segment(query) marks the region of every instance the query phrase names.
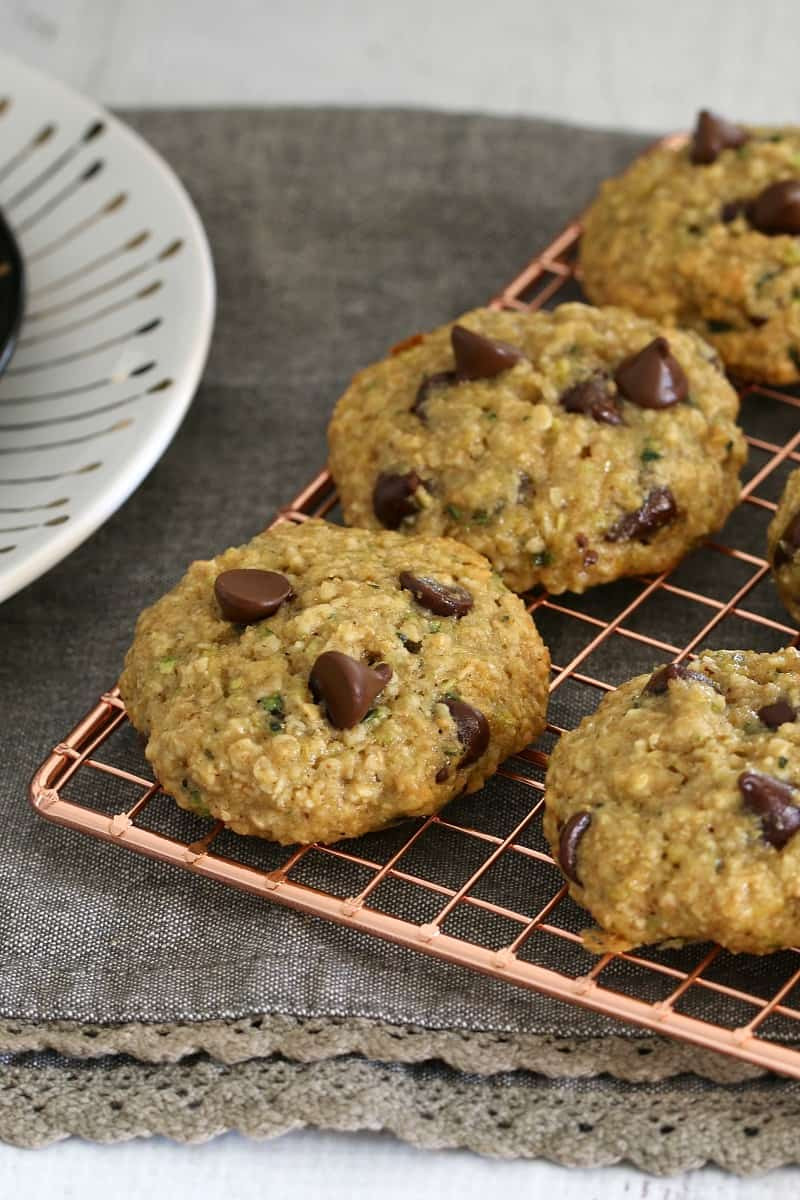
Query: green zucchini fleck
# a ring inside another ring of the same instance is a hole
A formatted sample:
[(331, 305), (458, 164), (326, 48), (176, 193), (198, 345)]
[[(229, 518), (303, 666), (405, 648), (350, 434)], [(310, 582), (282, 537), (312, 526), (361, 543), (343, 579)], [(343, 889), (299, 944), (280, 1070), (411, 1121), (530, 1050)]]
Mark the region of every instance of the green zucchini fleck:
[(273, 693), (258, 700), (259, 705), (269, 717), (268, 726), (270, 732), (275, 733), (281, 732), (284, 726), (285, 716), (284, 700), (280, 693)]

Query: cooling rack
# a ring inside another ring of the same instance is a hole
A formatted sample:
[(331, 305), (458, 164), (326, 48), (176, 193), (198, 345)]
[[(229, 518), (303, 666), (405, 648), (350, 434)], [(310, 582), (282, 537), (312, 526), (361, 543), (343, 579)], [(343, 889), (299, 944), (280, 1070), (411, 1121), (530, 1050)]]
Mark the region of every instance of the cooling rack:
[[(287, 848), (242, 837), (179, 810), (162, 793), (149, 771), (117, 690), (109, 691), (52, 752), (31, 781), (31, 801), (40, 815), (50, 821), (271, 900), (557, 998), (800, 1078), (800, 951), (789, 950), (763, 958), (731, 955), (712, 945), (594, 957), (582, 948), (580, 932), (591, 921), (570, 899), (540, 830), (546, 752), (563, 730), (575, 725), (612, 687), (636, 672), (716, 646), (776, 649), (798, 637), (776, 602), (763, 552), (766, 528), (788, 471), (800, 462), (800, 399), (789, 391), (744, 385), (739, 388), (750, 454), (742, 500), (723, 531), (670, 573), (618, 582), (579, 596), (532, 595), (525, 599), (554, 657), (548, 730), (541, 741), (505, 763), (481, 793), (455, 801), (437, 816), (348, 842)], [(580, 295), (575, 252), (582, 228), (573, 222), (492, 301), (494, 307), (529, 311)], [(324, 470), (278, 515), (275, 523), (336, 515), (337, 493)]]

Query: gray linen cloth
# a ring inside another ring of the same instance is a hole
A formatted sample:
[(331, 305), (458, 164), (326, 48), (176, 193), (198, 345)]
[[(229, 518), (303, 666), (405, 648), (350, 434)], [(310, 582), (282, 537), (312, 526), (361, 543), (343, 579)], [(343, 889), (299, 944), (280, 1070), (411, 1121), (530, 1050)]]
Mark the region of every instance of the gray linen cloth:
[(264, 902), (46, 824), (27, 807), (26, 787), (34, 767), (116, 677), (139, 610), (177, 580), (188, 562), (253, 536), (325, 460), (325, 419), (353, 372), (400, 339), (486, 301), (590, 199), (600, 179), (624, 167), (644, 139), (541, 122), (415, 112), (274, 110), (125, 114), (174, 166), (194, 197), (209, 234), (219, 282), (219, 313), (210, 361), (196, 400), (171, 448), (129, 502), (79, 550), (3, 607), (0, 670), (3, 754), (0, 803), (0, 1016), (95, 1021), (204, 1019), (262, 1012), (371, 1017), (426, 1026), (582, 1035), (619, 1027), (605, 1019)]

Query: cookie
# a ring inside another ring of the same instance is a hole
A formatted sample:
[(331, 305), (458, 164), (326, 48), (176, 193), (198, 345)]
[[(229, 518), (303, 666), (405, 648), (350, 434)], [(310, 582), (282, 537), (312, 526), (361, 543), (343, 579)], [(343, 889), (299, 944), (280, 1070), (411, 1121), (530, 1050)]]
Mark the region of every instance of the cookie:
[(194, 562), (178, 585), (140, 616), (119, 685), (132, 722), (147, 738), (147, 756), (164, 788), (182, 807), (221, 820), (234, 831), (284, 842), (335, 841), (438, 810), (460, 792), (477, 790), (505, 757), (538, 736), (544, 725), (549, 669), (548, 655), (525, 608), (476, 552), (451, 540), (354, 530), (312, 521), (299, 525), (284, 524), (211, 560)]
[(606, 182), (585, 216), (580, 252), (584, 291), (594, 303), (620, 305), (654, 319), (693, 328), (715, 346), (727, 366), (740, 377), (786, 385), (800, 379), (800, 140), (800, 128), (735, 126), (707, 112), (702, 113), (687, 145), (658, 146), (640, 158), (622, 175)]
[(800, 653), (789, 647), (773, 654), (717, 650), (689, 663), (672, 664), (629, 681), (602, 701), (597, 711), (559, 741), (551, 757), (546, 782), (545, 833), (567, 879), (572, 897), (590, 911), (600, 928), (583, 934), (588, 947), (598, 951), (625, 949), (642, 944), (714, 940), (731, 950), (762, 954), (800, 941)]
[(350, 525), (456, 537), (488, 557), (509, 587), (521, 592), (539, 583), (554, 593), (582, 590), (621, 576), (670, 568), (698, 541), (721, 524), (737, 500), (745, 443), (735, 423), (739, 399), (719, 369), (715, 352), (693, 333), (671, 331), (667, 340), (658, 326), (624, 311), (568, 304), (549, 312), (510, 312), (481, 309), (402, 345), (397, 353), (359, 373), (337, 404), (329, 428), (330, 463), (340, 494), (345, 519)]
[(786, 608), (796, 622), (800, 623), (800, 468), (789, 475), (775, 513), (767, 531), (768, 555), (779, 594)]

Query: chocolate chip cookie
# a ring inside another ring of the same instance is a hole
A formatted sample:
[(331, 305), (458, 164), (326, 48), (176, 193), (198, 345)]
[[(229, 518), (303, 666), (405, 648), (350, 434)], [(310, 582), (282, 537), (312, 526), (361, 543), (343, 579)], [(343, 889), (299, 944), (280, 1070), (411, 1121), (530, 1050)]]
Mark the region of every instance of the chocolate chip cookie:
[(147, 737), (147, 755), (164, 787), (181, 807), (219, 819), (236, 831), (284, 842), (335, 841), (438, 810), (457, 794), (478, 789), (503, 758), (535, 738), (544, 726), (549, 668), (548, 655), (525, 608), (474, 550), (448, 539), (343, 529), (317, 520), (298, 525), (285, 524), (211, 560), (194, 562), (178, 585), (141, 615), (119, 685), (132, 722)]
[(714, 345), (728, 367), (740, 377), (782, 384), (800, 380), (800, 140), (800, 127), (740, 127), (706, 111), (701, 113), (689, 142), (681, 146), (658, 146), (637, 160), (623, 175), (606, 182), (587, 213), (580, 251), (584, 290), (595, 303), (623, 305), (643, 315), (694, 329)]
[(623, 684), (572, 732), (562, 736), (551, 757), (546, 784), (545, 833), (569, 883), (571, 896), (588, 909), (600, 927), (583, 934), (588, 947), (598, 951), (619, 950), (642, 944), (714, 940), (733, 951), (765, 953), (800, 941), (800, 656), (791, 647), (772, 654), (717, 650), (689, 663), (674, 663)]
[(785, 606), (796, 622), (800, 623), (800, 468), (789, 474), (775, 514), (768, 528), (768, 555), (779, 594)]
[(350, 525), (456, 537), (487, 556), (509, 586), (520, 592), (540, 583), (552, 592), (577, 591), (626, 575), (667, 569), (723, 521), (737, 500), (745, 445), (736, 423), (738, 398), (720, 370), (716, 353), (693, 332), (670, 331), (621, 310), (568, 304), (549, 312), (504, 312), (481, 308), (455, 322), (405, 343), (388, 359), (360, 372), (337, 405), (329, 427), (330, 461), (346, 520)]

